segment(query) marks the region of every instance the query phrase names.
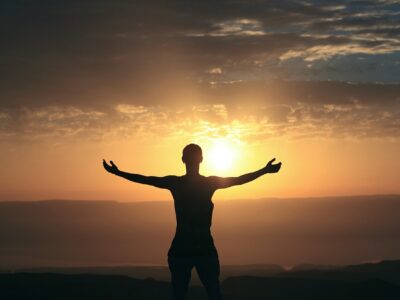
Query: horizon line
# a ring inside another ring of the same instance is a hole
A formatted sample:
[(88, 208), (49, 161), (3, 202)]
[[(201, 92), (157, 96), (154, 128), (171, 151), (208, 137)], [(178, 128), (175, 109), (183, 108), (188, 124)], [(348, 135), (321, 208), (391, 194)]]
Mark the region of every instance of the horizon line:
[[(284, 200), (293, 199), (314, 199), (345, 198), (372, 197), (400, 197), (400, 193), (390, 193), (386, 194), (356, 194), (334, 195), (336, 196), (329, 195), (315, 196), (281, 197), (270, 197), (248, 198), (241, 198), (219, 199), (212, 199), (215, 201), (239, 201), (244, 200), (248, 201), (255, 200), (276, 200), (280, 199)], [(104, 202), (125, 203), (154, 203), (174, 201), (171, 199), (149, 200), (128, 201), (113, 199), (115, 200), (107, 199), (72, 199), (54, 198), (52, 199), (46, 199), (24, 200), (23, 199), (17, 200), (0, 200), (0, 203), (4, 203), (17, 202), (21, 203), (44, 202), (52, 202), (50, 201), (59, 202), (63, 201), (68, 202)]]

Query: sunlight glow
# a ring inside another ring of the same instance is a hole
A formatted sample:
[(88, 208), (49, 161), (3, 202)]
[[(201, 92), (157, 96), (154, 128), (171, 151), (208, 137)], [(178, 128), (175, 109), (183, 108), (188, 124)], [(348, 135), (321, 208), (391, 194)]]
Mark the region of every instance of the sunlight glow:
[(234, 152), (233, 145), (232, 145), (228, 142), (223, 140), (219, 140), (214, 143), (214, 144), (210, 151), (209, 157), (214, 168), (218, 170), (223, 171), (230, 169), (232, 167), (234, 159)]

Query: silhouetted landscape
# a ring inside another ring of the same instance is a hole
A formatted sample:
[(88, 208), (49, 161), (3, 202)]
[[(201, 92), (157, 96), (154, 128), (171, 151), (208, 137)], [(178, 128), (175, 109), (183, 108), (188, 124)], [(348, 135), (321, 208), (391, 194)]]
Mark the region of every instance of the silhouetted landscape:
[[(357, 264), (363, 262), (399, 259), (400, 247), (400, 196), (367, 196), (347, 197), (237, 200), (225, 201), (214, 200), (215, 206), (212, 230), (222, 265), (276, 264), (288, 267), (304, 264), (330, 266)], [(175, 220), (172, 201), (157, 202), (123, 203), (111, 201), (70, 201), (53, 200), (33, 202), (0, 202), (0, 269), (10, 269), (40, 267), (113, 266), (142, 265), (165, 266), (167, 251), (175, 230)]]
[[(400, 196), (388, 196), (364, 196), (348, 197), (215, 201), (215, 215), (213, 228), (217, 245), (220, 251), (222, 289), (226, 299), (400, 299), (400, 260), (396, 260), (400, 251), (399, 227)], [(164, 260), (174, 229), (174, 219), (172, 202), (122, 203), (111, 201), (76, 201), (53, 200), (33, 202), (0, 202), (0, 286), (2, 299), (170, 299), (169, 272)], [(193, 270), (193, 278), (188, 299), (205, 299), (205, 292)], [(248, 246), (238, 250), (240, 242)], [(291, 253), (295, 244), (297, 249)], [(327, 247), (332, 250), (323, 252)]]
[[(235, 267), (237, 271), (243, 272), (243, 276), (233, 276), (222, 280), (222, 287), (225, 299), (349, 299), (398, 299), (400, 295), (400, 260), (339, 267), (333, 270), (283, 271), (279, 272), (277, 267), (266, 268), (264, 275), (252, 275), (260, 272), (260, 266), (245, 266)], [(164, 272), (164, 270), (147, 267), (142, 267), (136, 270), (134, 266), (124, 268), (93, 268), (39, 269), (22, 272), (0, 274), (0, 283), (3, 299), (169, 299), (169, 282), (157, 280), (151, 277), (144, 279), (137, 279), (127, 275), (137, 274), (152, 274), (156, 276), (158, 271)], [(202, 287), (191, 286), (188, 299), (205, 299), (205, 293)], [(231, 267), (225, 267), (225, 276)]]

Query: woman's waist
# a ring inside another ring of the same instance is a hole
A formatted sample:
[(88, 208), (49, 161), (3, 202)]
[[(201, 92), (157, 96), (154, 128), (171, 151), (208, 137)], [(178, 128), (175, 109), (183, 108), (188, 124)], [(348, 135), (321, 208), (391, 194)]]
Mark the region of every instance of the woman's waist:
[(197, 236), (195, 235), (204, 236), (211, 236), (211, 226), (207, 224), (178, 224), (176, 228), (176, 235), (192, 235)]

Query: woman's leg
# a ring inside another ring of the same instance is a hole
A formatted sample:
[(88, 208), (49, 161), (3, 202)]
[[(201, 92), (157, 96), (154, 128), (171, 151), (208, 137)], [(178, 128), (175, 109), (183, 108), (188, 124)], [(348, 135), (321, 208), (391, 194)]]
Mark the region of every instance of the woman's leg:
[(191, 277), (191, 271), (193, 267), (193, 263), (190, 259), (186, 258), (172, 257), (168, 257), (168, 263), (171, 274), (172, 296), (174, 300), (184, 300), (186, 296)]
[(208, 296), (210, 300), (222, 300), (222, 295), (220, 289), (219, 277), (220, 273), (220, 268), (218, 256), (211, 255), (213, 256), (208, 256), (200, 257), (196, 259), (195, 266), (200, 279), (204, 286), (207, 292)]

